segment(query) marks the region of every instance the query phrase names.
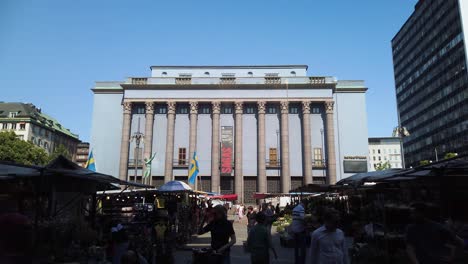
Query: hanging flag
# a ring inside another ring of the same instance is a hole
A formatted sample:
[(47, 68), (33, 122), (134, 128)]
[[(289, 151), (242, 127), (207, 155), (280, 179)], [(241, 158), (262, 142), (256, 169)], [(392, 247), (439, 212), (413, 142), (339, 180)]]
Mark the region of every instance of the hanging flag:
[(145, 158), (145, 172), (143, 178), (146, 178), (150, 176), (151, 174), (151, 167), (152, 162), (155, 157), (156, 153), (155, 153), (148, 159)]
[(88, 157), (88, 159), (85, 165), (85, 168), (90, 169), (88, 170), (96, 171), (95, 162), (93, 155), (92, 149)]
[(197, 152), (194, 152), (193, 157), (190, 164), (188, 182), (190, 184), (195, 184), (197, 176), (199, 172), (198, 159), (196, 153)]

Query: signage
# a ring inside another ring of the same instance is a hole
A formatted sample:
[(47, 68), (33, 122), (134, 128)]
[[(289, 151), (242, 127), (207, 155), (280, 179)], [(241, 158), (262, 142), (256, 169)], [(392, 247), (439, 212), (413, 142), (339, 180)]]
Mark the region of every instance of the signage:
[(222, 126), (221, 129), (221, 176), (231, 176), (232, 174), (232, 169), (233, 147), (233, 127), (231, 126)]
[(345, 160), (343, 161), (344, 173), (363, 173), (367, 172), (367, 161), (363, 160)]

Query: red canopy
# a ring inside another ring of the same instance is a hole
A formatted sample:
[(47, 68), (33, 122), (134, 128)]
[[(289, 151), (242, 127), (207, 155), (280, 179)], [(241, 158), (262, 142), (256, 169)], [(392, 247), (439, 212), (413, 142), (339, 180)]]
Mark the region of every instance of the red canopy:
[(221, 199), (226, 200), (233, 201), (238, 199), (238, 195), (236, 194), (229, 194), (225, 195), (221, 195), (207, 196), (211, 199)]

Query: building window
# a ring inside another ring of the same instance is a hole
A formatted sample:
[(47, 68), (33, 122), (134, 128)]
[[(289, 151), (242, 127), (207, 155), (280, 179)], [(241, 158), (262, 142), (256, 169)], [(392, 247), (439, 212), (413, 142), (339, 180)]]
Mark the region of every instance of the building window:
[(163, 105), (158, 105), (156, 108), (156, 113), (159, 114), (167, 114), (167, 107)]
[(320, 166), (324, 165), (323, 164), (323, 159), (322, 148), (314, 148), (314, 155), (315, 165)]
[(202, 114), (210, 114), (211, 110), (210, 106), (208, 105), (202, 105), (200, 108), (199, 112)]
[(179, 148), (178, 157), (178, 164), (181, 165), (186, 165), (187, 163), (186, 156), (187, 158), (186, 148)]
[(295, 71), (291, 71), (290, 73), (292, 76), (296, 76), (296, 72)]
[(47, 142), (44, 142), (44, 148), (48, 150), (49, 147)]
[(270, 114), (277, 114), (278, 112), (278, 111), (277, 107), (273, 105), (269, 105), (267, 108), (267, 113)]
[(372, 154), (375, 154), (375, 149), (373, 149), (372, 152)]
[(17, 138), (21, 140), (24, 140), (24, 135), (18, 135)]
[(253, 76), (253, 73), (252, 72), (248, 72), (248, 76), (251, 77)]
[(210, 76), (210, 73), (209, 72), (205, 72), (204, 75), (206, 76)]
[(180, 105), (182, 106), (177, 107), (177, 113), (180, 114), (188, 114), (189, 111), (188, 106), (184, 105)]
[(299, 112), (299, 107), (295, 105), (291, 106), (289, 108), (289, 113), (292, 114), (298, 114)]
[(16, 130), (17, 126), (17, 124), (16, 123), (12, 123), (11, 125), (11, 129)]
[(394, 154), (397, 154), (397, 149), (394, 149)]
[(269, 161), (271, 166), (277, 166), (278, 164), (277, 148), (269, 148)]
[(381, 161), (381, 157), (379, 155), (378, 160)]
[(312, 107), (312, 114), (320, 114), (320, 108), (318, 107)]
[(247, 114), (255, 114), (255, 106), (251, 105), (247, 105), (244, 109), (244, 113)]
[(45, 130), (45, 136), (48, 137), (49, 135), (49, 131), (47, 130)]
[(35, 143), (35, 137), (31, 137), (31, 141), (34, 145)]
[(387, 153), (386, 149), (383, 149), (383, 154), (387, 154)]
[(8, 129), (8, 124), (7, 123), (3, 123), (2, 126), (3, 129)]
[(376, 161), (376, 157), (374, 155), (373, 157), (373, 161)]
[(378, 154), (381, 154), (381, 152), (379, 148), (378, 150)]
[(232, 106), (223, 106), (222, 109), (222, 113), (225, 114), (231, 114), (233, 113), (233, 109)]
[(26, 124), (24, 123), (20, 123), (20, 130), (25, 130), (26, 128)]
[(134, 114), (145, 114), (145, 107), (142, 105), (139, 105), (135, 106)]
[(165, 77), (167, 76), (167, 72), (162, 72), (162, 76)]
[(40, 146), (41, 148), (42, 144), (42, 139), (39, 139), (38, 142), (38, 146)]
[(385, 155), (384, 158), (385, 162), (387, 159), (387, 157)]
[(9, 118), (15, 118), (17, 116), (18, 112), (9, 112)]

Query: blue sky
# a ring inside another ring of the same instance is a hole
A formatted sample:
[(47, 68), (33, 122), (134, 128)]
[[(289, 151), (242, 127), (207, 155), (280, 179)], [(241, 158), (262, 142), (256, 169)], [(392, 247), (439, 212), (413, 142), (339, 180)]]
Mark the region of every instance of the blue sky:
[(129, 76), (148, 76), (150, 65), (177, 65), (308, 64), (310, 75), (331, 75), (341, 79), (364, 79), (368, 87), (367, 101), (369, 136), (389, 136), (397, 123), (391, 47), (390, 41), (414, 9), (415, 0), (309, 0), (297, 1), (229, 0), (143, 1), (91, 0), (81, 1), (63, 0), (51, 1), (1, 0), (0, 7), (0, 101), (32, 102), (54, 117), (86, 141), (90, 138), (93, 97), (90, 89), (97, 80), (121, 80)]

